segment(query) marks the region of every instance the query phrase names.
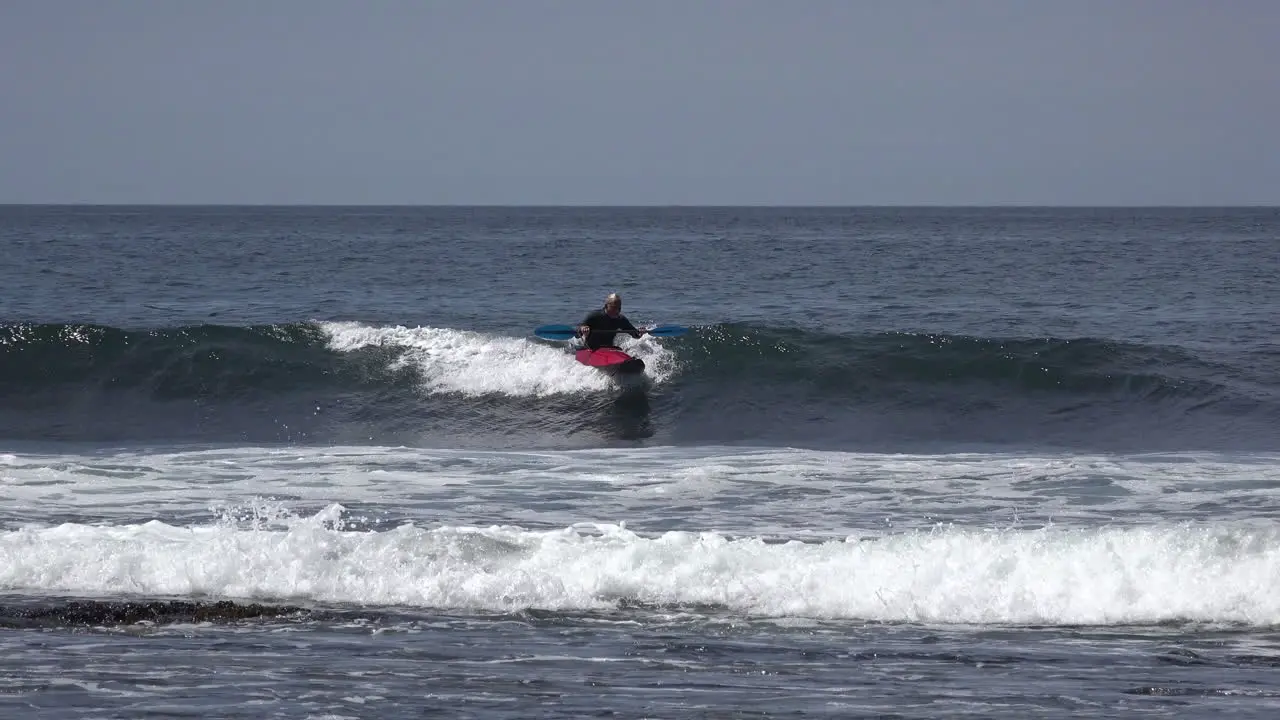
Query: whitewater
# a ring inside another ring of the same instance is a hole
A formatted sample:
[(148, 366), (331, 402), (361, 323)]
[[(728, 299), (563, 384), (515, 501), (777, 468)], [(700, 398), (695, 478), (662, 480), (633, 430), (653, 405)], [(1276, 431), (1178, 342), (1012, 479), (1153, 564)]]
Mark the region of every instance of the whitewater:
[(307, 602), (394, 606), (441, 610), (598, 610), (633, 604), (692, 611), (709, 608), (746, 617), (792, 617), (951, 624), (1133, 625), (1175, 622), (1269, 626), (1280, 622), (1280, 532), (1272, 528), (1257, 530), (1182, 528), (1012, 532), (939, 531), (819, 543), (765, 542), (758, 538), (731, 539), (717, 533), (672, 531), (648, 539), (614, 525), (536, 532), (508, 527), (401, 527), (384, 531), (344, 531), (328, 526), (342, 507), (334, 506), (285, 530), (239, 530), (222, 527), (177, 527), (158, 522), (103, 528), (69, 523), (46, 529), (22, 529), (0, 535), (0, 589), (32, 593), (83, 596), (188, 596), (288, 603)]
[[(97, 597), (180, 596), (486, 611), (595, 610), (627, 604), (788, 617), (934, 623), (1100, 625), (1187, 622), (1271, 625), (1280, 620), (1280, 530), (1250, 509), (1277, 502), (1280, 468), (1276, 457), (1169, 456), (927, 455), (816, 452), (791, 448), (652, 448), (614, 451), (468, 452), (395, 447), (193, 449), (167, 453), (103, 452), (83, 456), (18, 454), (0, 455), (0, 516), (13, 528), (0, 533), (0, 591)], [(32, 522), (41, 513), (62, 521)]]

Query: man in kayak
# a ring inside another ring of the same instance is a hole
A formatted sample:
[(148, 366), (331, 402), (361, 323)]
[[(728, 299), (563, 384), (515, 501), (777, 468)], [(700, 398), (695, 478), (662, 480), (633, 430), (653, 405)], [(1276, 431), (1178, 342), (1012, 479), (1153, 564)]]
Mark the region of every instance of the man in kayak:
[(587, 315), (578, 328), (578, 336), (584, 338), (587, 347), (594, 350), (604, 347), (616, 347), (614, 340), (616, 333), (624, 332), (638, 339), (647, 331), (636, 329), (625, 316), (621, 314), (622, 302), (621, 297), (616, 293), (611, 293), (605, 300), (603, 308), (593, 311)]

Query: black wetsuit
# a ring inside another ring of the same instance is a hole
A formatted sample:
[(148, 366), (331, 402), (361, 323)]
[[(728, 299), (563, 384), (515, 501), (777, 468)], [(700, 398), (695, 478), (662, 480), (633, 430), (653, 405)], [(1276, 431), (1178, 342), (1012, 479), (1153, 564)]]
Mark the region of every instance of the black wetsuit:
[(624, 315), (620, 314), (616, 317), (610, 317), (602, 308), (589, 313), (580, 324), (588, 326), (591, 330), (584, 339), (587, 347), (594, 350), (603, 347), (616, 347), (614, 343), (615, 333), (624, 332), (635, 338), (641, 338), (641, 334)]

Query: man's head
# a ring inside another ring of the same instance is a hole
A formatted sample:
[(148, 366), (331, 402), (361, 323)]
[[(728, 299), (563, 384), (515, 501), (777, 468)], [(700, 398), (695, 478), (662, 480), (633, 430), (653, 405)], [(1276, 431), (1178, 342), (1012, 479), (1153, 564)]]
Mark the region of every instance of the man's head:
[(616, 317), (620, 314), (622, 306), (621, 296), (616, 293), (612, 293), (605, 298), (604, 307), (606, 314), (612, 317)]

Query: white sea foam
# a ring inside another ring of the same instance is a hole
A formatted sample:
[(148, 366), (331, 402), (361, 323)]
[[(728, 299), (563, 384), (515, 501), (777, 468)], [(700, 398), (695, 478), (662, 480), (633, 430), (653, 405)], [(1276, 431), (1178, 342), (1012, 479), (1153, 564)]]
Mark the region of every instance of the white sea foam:
[(1280, 623), (1280, 534), (1273, 528), (1172, 526), (986, 531), (947, 528), (815, 543), (767, 543), (758, 538), (731, 538), (714, 532), (671, 532), (646, 537), (617, 525), (588, 525), (536, 532), (517, 527), (405, 526), (380, 532), (344, 530), (336, 504), (313, 516), (289, 520), (285, 529), (253, 529), (232, 521), (184, 528), (157, 522), (111, 526), (72, 524), (0, 532), (0, 589), (10, 592), (67, 593), (109, 596), (131, 594), (180, 595), (488, 610), (532, 608), (582, 610), (608, 607), (623, 599), (659, 605), (711, 606), (749, 615), (975, 624), (1126, 624), (1184, 620), (1265, 625)]
[(130, 451), (77, 454), (10, 453), (0, 460), (0, 521), (24, 522), (56, 515), (121, 522), (157, 518), (209, 516), (210, 508), (251, 505), (259, 498), (274, 499), (303, 514), (336, 501), (385, 518), (456, 524), (510, 523), (530, 527), (556, 527), (586, 520), (627, 521), (639, 528), (717, 530), (736, 534), (813, 538), (929, 527), (939, 522), (978, 527), (1025, 528), (1046, 525), (1140, 525), (1151, 522), (1280, 521), (1280, 458), (1273, 455), (1046, 455), (1009, 453), (926, 455), (826, 452), (784, 448), (673, 447), (527, 452), (453, 450), (394, 447), (249, 447), (152, 452)]
[[(615, 385), (615, 381), (599, 370), (577, 363), (567, 347), (547, 344), (533, 339), (500, 336), (462, 330), (429, 327), (377, 326), (351, 322), (330, 322), (319, 325), (329, 337), (329, 347), (339, 352), (348, 352), (369, 347), (389, 347), (400, 351), (392, 362), (395, 369), (410, 367), (418, 372), (427, 391), (435, 393), (458, 393), (474, 396), (489, 394), (516, 396), (541, 396), (603, 390)], [(620, 346), (646, 362), (646, 374), (653, 383), (660, 383), (668, 380), (674, 369), (673, 355), (660, 341), (646, 336), (638, 340), (619, 335)]]

